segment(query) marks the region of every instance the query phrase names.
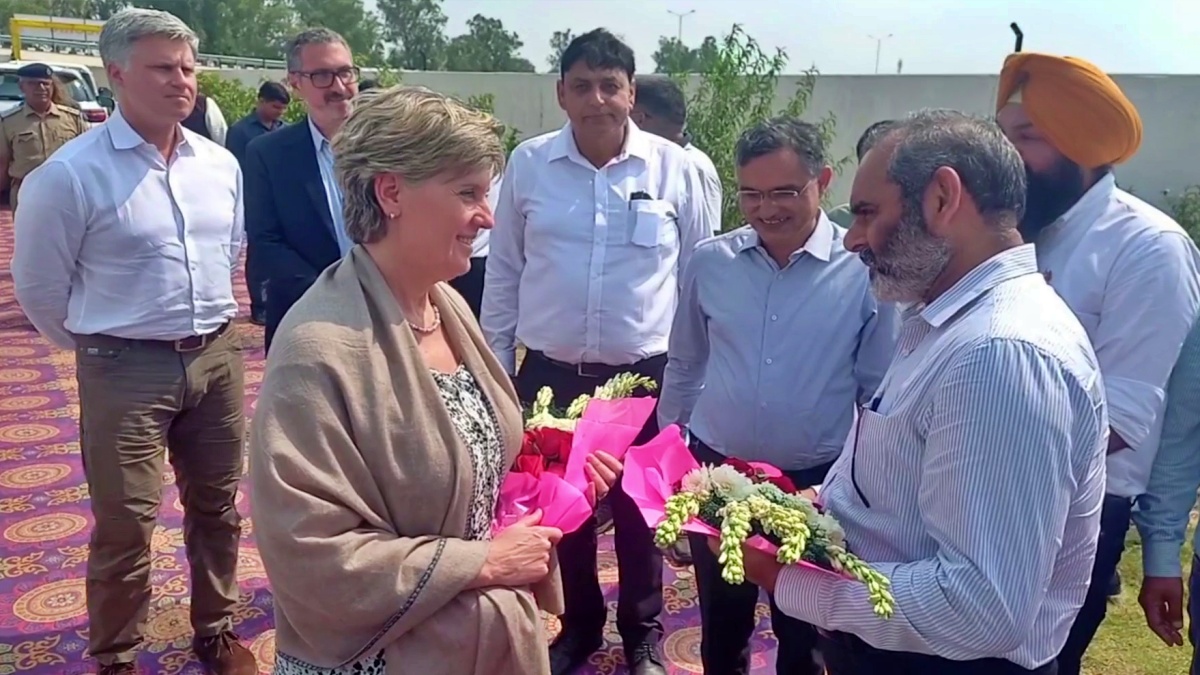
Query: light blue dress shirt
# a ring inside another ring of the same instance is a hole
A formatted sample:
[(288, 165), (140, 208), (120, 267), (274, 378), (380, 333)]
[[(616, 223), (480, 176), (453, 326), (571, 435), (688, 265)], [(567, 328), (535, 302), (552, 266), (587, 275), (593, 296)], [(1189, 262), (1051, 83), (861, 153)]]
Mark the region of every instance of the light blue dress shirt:
[(1038, 271), (1033, 245), (1003, 251), (974, 269), (934, 301), (906, 309), (895, 360), (869, 409), (864, 410), (821, 492), (826, 508), (843, 526), (848, 548), (890, 579), (897, 610), (890, 620), (875, 616), (864, 585), (794, 566), (785, 568), (777, 581), (775, 601), (785, 613), (824, 628), (853, 634), (880, 650), (937, 655), (952, 660), (1001, 658), (1031, 670), (1056, 659), (1086, 594), (1095, 556), (1105, 484), (1105, 456), (1108, 422), (1098, 361), (1081, 323)]
[[(1133, 518), (1142, 540), (1144, 575), (1150, 577), (1182, 577), (1181, 551), (1192, 509), (1195, 505), (1200, 484), (1200, 323), (1197, 323), (1183, 345), (1167, 386), (1166, 403), (1161, 442), (1152, 470), (1146, 493), (1139, 497)], [(1200, 552), (1200, 537), (1193, 537), (1193, 548)]]
[(309, 118), (308, 123), (312, 135), (323, 185), (329, 206), (336, 239), (343, 256), (355, 245), (346, 232), (344, 223), (343, 202), (341, 188), (336, 179), (334, 168), (334, 158), (330, 142)]
[(699, 243), (686, 270), (673, 327), (659, 408), (659, 426), (678, 423), (720, 454), (752, 461), (765, 461), (785, 470), (801, 470), (826, 464), (837, 458), (853, 420), (856, 403), (875, 392), (894, 354), (899, 317), (894, 305), (878, 305), (871, 291), (868, 268), (843, 243), (845, 232), (822, 214), (812, 235), (782, 268), (761, 248), (757, 234), (749, 225)]

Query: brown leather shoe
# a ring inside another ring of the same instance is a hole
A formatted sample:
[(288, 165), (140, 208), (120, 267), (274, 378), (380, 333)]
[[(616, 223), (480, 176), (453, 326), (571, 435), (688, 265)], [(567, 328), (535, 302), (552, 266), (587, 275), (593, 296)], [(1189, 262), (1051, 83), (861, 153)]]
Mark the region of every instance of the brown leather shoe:
[(193, 648), (200, 661), (212, 675), (258, 675), (257, 663), (249, 650), (239, 642), (238, 636), (229, 630), (215, 636), (194, 638)]
[(131, 663), (117, 663), (104, 665), (100, 665), (97, 671), (97, 675), (138, 675), (139, 672), (135, 664)]

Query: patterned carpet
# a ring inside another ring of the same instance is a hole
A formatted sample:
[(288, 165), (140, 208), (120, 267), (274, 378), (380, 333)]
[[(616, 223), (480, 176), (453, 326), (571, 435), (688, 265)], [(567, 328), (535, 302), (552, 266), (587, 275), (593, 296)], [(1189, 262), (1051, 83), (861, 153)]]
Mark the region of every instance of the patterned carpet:
[[(87, 635), (84, 577), (91, 514), (79, 455), (77, 427), (78, 401), (71, 354), (53, 349), (34, 332), (14, 300), (9, 265), (12, 252), (11, 215), (0, 212), (0, 534), (0, 674), (71, 675), (95, 671), (86, 657)], [(153, 539), (153, 599), (140, 666), (146, 674), (202, 674), (190, 651), (192, 633), (188, 619), (189, 584), (181, 528), (182, 514), (170, 472), (159, 524)], [(252, 522), (245, 519), (239, 569), (242, 596), (236, 615), (237, 628), (259, 659), (262, 673), (271, 673), (274, 657), (272, 600), (263, 566), (254, 546)], [(699, 622), (696, 593), (690, 568), (672, 568), (665, 579), (665, 649), (672, 674), (699, 673)], [(607, 675), (626, 672), (616, 630), (610, 622), (605, 649), (595, 655), (584, 675)], [(766, 607), (760, 604), (753, 660), (756, 675), (774, 671), (774, 654)], [(250, 415), (263, 373), (262, 347), (246, 351), (246, 412)], [(609, 536), (602, 539), (601, 571), (611, 616), (615, 616), (616, 564)], [(261, 330), (243, 321), (244, 334), (261, 345)], [(247, 514), (249, 495), (243, 493), (239, 508)]]

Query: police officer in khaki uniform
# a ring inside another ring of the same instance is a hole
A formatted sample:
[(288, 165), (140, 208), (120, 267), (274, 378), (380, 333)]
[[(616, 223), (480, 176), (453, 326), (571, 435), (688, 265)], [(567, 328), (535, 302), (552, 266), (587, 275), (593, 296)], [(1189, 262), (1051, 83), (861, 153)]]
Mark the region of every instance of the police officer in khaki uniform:
[(9, 189), (9, 200), (14, 212), (17, 206), (19, 186), (24, 177), (40, 165), (55, 151), (67, 142), (85, 132), (89, 126), (80, 111), (73, 107), (56, 105), (52, 100), (54, 83), (52, 69), (44, 64), (37, 63), (26, 65), (17, 70), (18, 83), (25, 100), (23, 105), (0, 116), (0, 189), (7, 185)]

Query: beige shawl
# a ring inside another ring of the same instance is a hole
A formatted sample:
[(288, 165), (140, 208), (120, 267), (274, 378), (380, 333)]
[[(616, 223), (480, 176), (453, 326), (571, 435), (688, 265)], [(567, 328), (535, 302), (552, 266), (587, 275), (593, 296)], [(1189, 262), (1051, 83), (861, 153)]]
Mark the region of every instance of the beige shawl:
[[(465, 590), (481, 570), (489, 543), (464, 540), (473, 488), (473, 465), (388, 286), (367, 252), (358, 246), (341, 262), (328, 269), (287, 315), (274, 339), (252, 426), (249, 450), (252, 511), (255, 536), (274, 594), (278, 652), (323, 668), (337, 667), (384, 650), (388, 674), (455, 675), (539, 675), (550, 672), (539, 608), (561, 614), (561, 593), (557, 572), (537, 587), (537, 601), (530, 588)], [(487, 395), (499, 419), (509, 464), (518, 451), (523, 429), (515, 392), (461, 298), (442, 283), (431, 293), (450, 343)]]

